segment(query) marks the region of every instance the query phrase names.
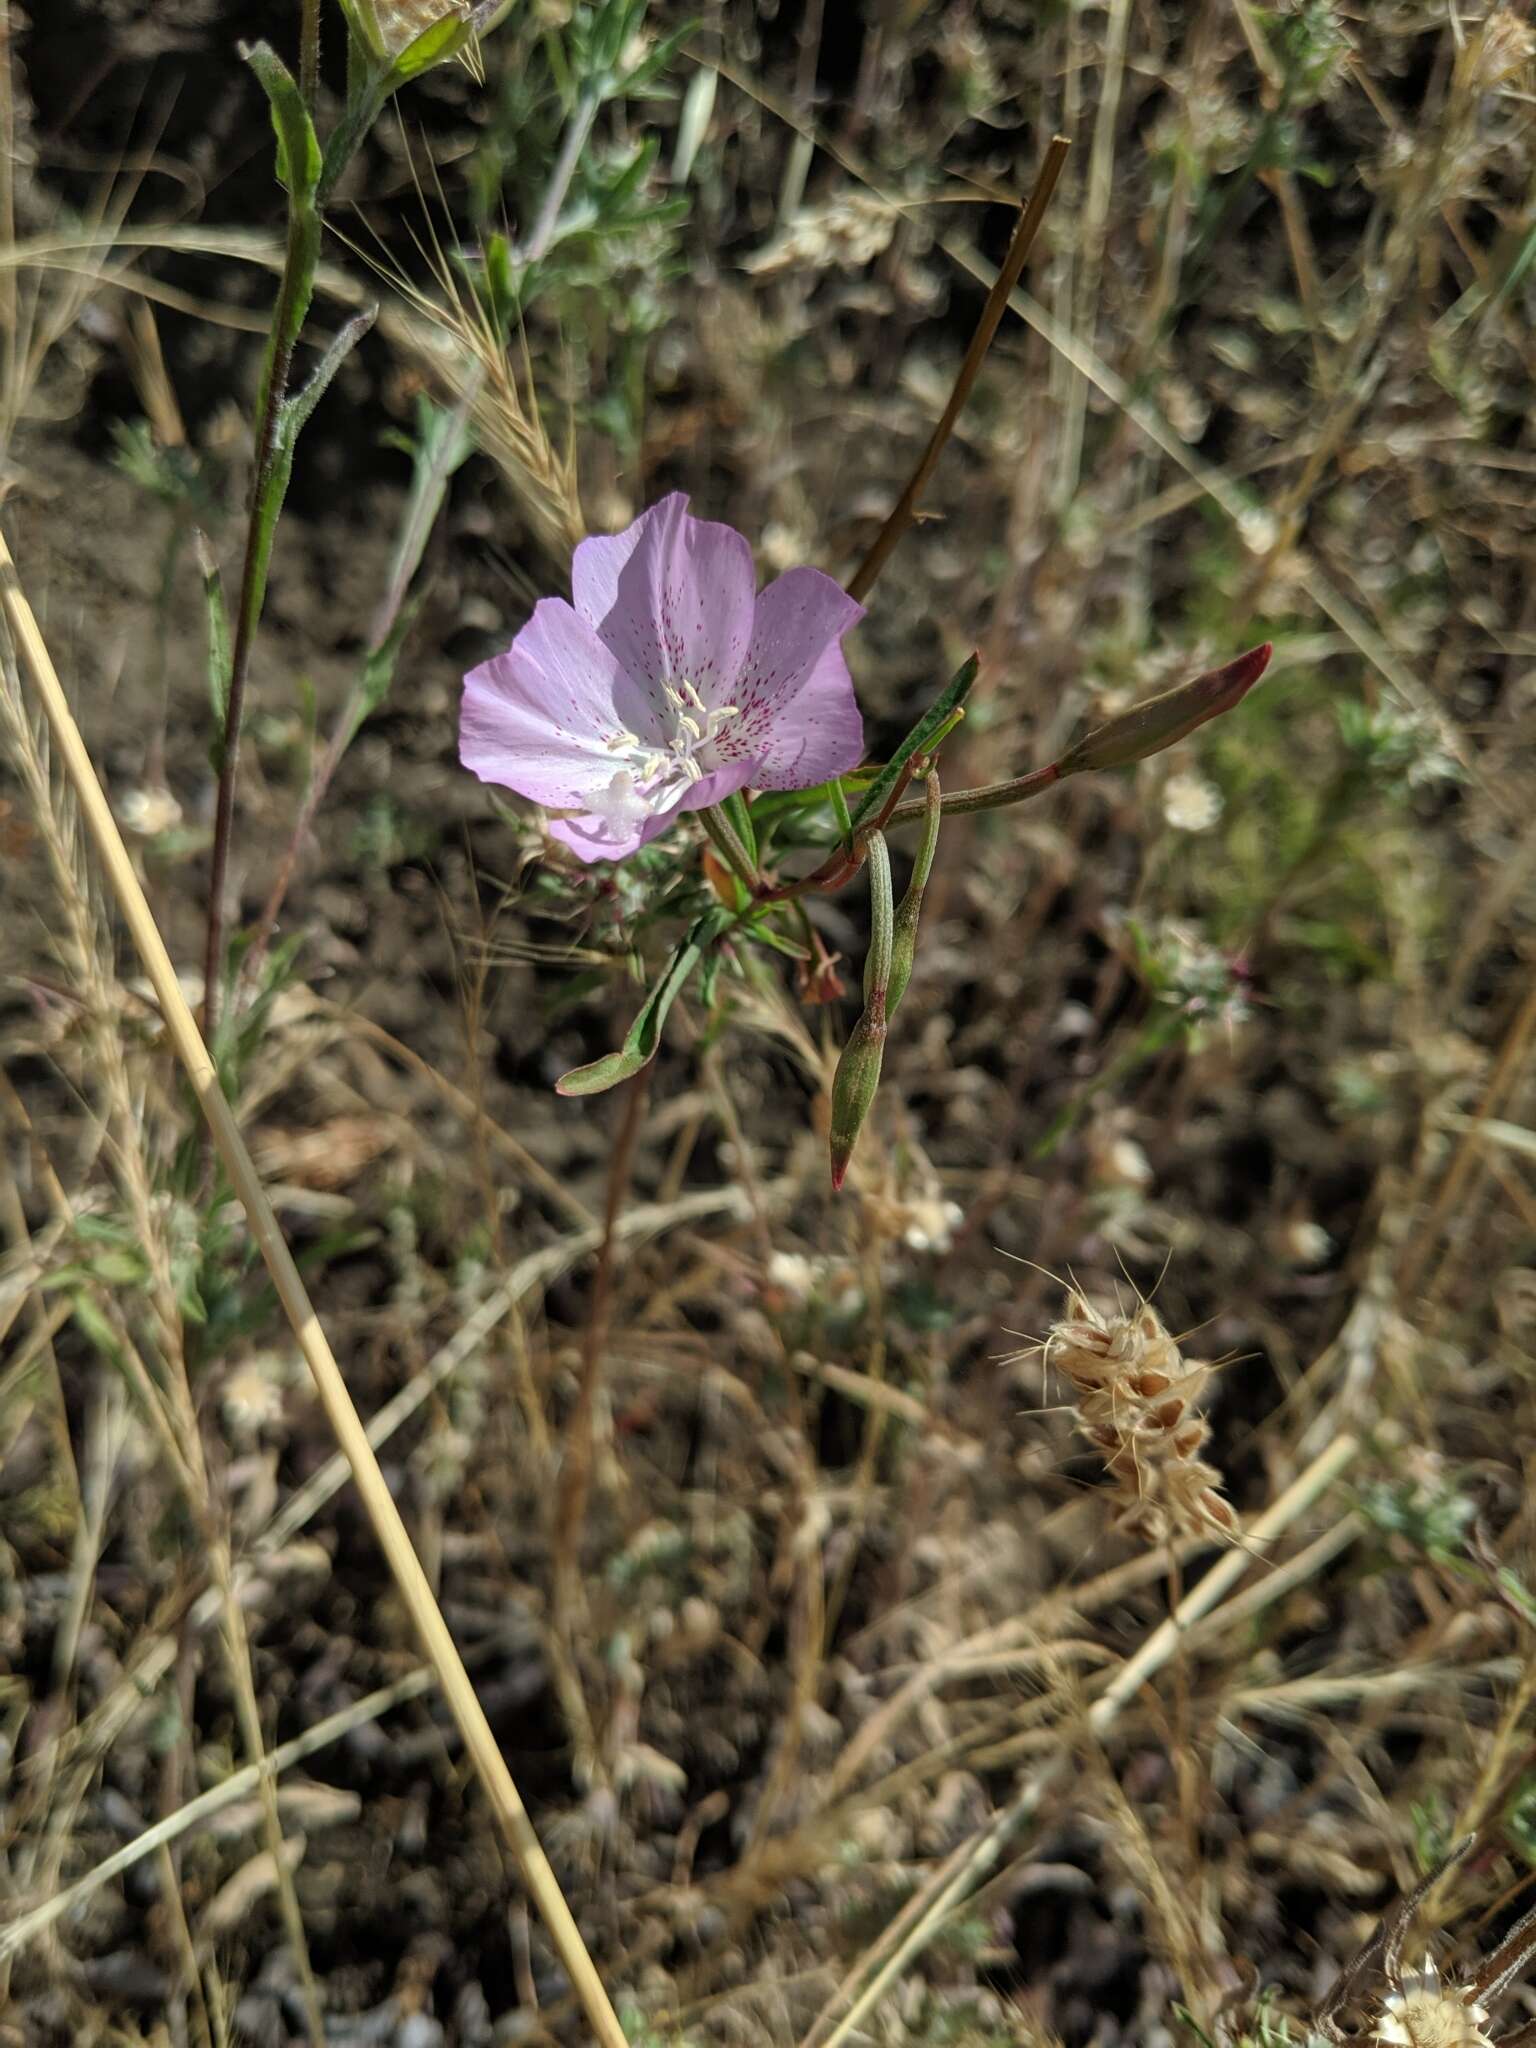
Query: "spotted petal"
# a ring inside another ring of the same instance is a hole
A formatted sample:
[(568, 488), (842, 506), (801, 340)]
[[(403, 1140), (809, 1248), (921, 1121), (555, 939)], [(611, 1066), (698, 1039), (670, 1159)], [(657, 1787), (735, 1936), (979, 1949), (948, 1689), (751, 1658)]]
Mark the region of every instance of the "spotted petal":
[(506, 787), (531, 800), (556, 807), (578, 806), (612, 777), (615, 764), (609, 740), (623, 730), (619, 705), (628, 685), (616, 661), (588, 624), (563, 600), (542, 600), (509, 649), (466, 675), (460, 727), (460, 759), (483, 780)]
[(717, 749), (723, 759), (744, 753), (755, 761), (754, 785), (766, 789), (804, 788), (857, 766), (863, 751), (863, 724), (839, 640), (865, 613), (832, 579), (811, 568), (791, 569), (763, 590), (756, 603), (753, 636), (736, 686), (739, 714), (722, 736)]
[(586, 540), (577, 548), (572, 577), (576, 608), (650, 704), (630, 704), (632, 730), (651, 742), (661, 739), (669, 728), (663, 685), (690, 681), (710, 707), (729, 702), (753, 632), (755, 575), (746, 539), (729, 526), (692, 518), (684, 494), (672, 494), (650, 509), (623, 534)]

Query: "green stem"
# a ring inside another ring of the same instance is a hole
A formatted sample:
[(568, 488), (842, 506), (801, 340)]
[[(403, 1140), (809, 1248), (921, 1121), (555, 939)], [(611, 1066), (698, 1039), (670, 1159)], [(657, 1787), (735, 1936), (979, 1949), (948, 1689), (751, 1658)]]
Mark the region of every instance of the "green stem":
[(750, 893), (755, 893), (761, 884), (749, 853), (719, 806), (702, 808), (696, 815), (716, 850), (734, 875)]
[(851, 844), (852, 821), (845, 791), (840, 777), (834, 777), (830, 785), (830, 800), (840, 834), (845, 843)]
[[(945, 816), (982, 811), (1026, 802), (1062, 780), (1060, 765), (1054, 762), (1020, 777), (973, 789), (943, 794), (942, 811)], [(925, 799), (914, 799), (897, 805), (885, 822), (889, 827), (919, 821), (925, 817), (926, 805)]]
[[(213, 1042), (219, 1018), (226, 901), (245, 695), (255, 637), (264, 602), (272, 543), (287, 484), (279, 434), (295, 349), (311, 303), (319, 257), (325, 176), (320, 191), (309, 198), (290, 192), (285, 259), (263, 365), (247, 529), (219, 771), (204, 956), (204, 1035)], [(338, 136), (333, 135), (324, 170), (329, 177)], [(347, 146), (348, 155), (367, 130), (360, 127)]]
[(258, 420), (249, 517), (222, 747), (210, 877), (205, 953), (204, 1034), (212, 1042), (217, 1030), (223, 947), (224, 912), (244, 703), (254, 636), (264, 596), (267, 547), (263, 546), (264, 515), (276, 464), (279, 412), (287, 391), (293, 352), (312, 294), (318, 239), (305, 210), (292, 206), (284, 267), (269, 340)]
[(320, 0), (301, 0), (300, 62), (299, 83), (301, 95), (312, 116), (315, 112), (318, 93), (320, 44)]

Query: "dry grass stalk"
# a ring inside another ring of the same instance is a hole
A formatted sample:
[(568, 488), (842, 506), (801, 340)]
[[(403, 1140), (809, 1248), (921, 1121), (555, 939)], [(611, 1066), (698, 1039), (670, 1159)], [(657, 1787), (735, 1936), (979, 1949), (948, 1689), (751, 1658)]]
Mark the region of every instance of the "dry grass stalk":
[[(246, 1624), (235, 1589), (233, 1561), (206, 1464), (186, 1354), (182, 1318), (163, 1221), (144, 1148), (142, 1112), (118, 1034), (105, 919), (85, 858), (76, 800), (56, 787), (45, 734), (36, 728), (22, 700), (9, 646), (0, 665), (0, 723), (33, 811), (62, 913), (58, 939), (66, 971), (87, 1009), (97, 1075), (101, 1081), (117, 1179), (149, 1270), (149, 1296), (163, 1373), (158, 1377), (142, 1362), (126, 1328), (118, 1321), (119, 1352), (195, 1523), (201, 1528), (222, 1611), (227, 1664), (243, 1743), (257, 1771), (274, 1879), (303, 1994), (311, 2039), (318, 2045), (324, 2040), (324, 2020), (268, 1770)], [(178, 1903), (170, 1901), (173, 1923), (181, 1917)]]
[[(1059, 1747), (1025, 1779), (1015, 1797), (973, 1836), (954, 1851), (904, 1906), (823, 2007), (802, 2040), (799, 2048), (839, 2048), (984, 1880), (996, 1871), (1003, 1855), (1070, 1768), (1070, 1753)], [(1132, 1699), (1177, 1653), (1191, 1627), (1214, 1612), (1252, 1560), (1249, 1547), (1240, 1547), (1221, 1557), (1119, 1671), (1085, 1715), (1086, 1734), (1102, 1742)], [(1277, 1538), (1340, 1476), (1359, 1452), (1358, 1439), (1338, 1436), (1254, 1523), (1249, 1533), (1254, 1547)]]
[(3, 539), (0, 539), (0, 600), (29, 680), (42, 703), (50, 731), (92, 839), (152, 984), (174, 1048), (186, 1072), (320, 1394), (329, 1422), (350, 1462), (366, 1510), (496, 1815), (597, 2037), (608, 2048), (626, 2048), (626, 2039), (540, 1843), (449, 1631), (224, 1094), (209, 1052), (199, 1032)]
[(368, 258), (402, 300), (401, 338), (425, 362), (474, 428), (477, 445), (492, 458), (551, 557), (564, 564), (585, 532), (573, 449), (557, 450), (546, 429), (526, 358), (520, 373), (489, 309), (463, 282), (429, 225), (423, 252), (432, 283), (423, 287), (388, 259)]
[(1186, 1361), (1152, 1305), (1141, 1302), (1133, 1315), (1105, 1317), (1079, 1292), (1069, 1294), (1065, 1319), (1054, 1325), (1044, 1347), (1046, 1362), (1062, 1370), (1076, 1391), (1079, 1428), (1104, 1458), (1106, 1470), (1125, 1506), (1120, 1525), (1154, 1539), (1202, 1534), (1231, 1538), (1239, 1533), (1238, 1518), (1220, 1492), (1221, 1474), (1198, 1455), (1210, 1439), (1210, 1424), (1194, 1409), (1214, 1369), (1208, 1364)]

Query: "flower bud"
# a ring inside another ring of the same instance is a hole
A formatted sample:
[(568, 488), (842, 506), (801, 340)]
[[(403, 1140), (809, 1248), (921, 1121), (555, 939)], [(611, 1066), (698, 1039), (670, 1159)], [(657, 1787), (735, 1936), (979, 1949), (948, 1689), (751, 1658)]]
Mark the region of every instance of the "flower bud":
[(1236, 707), (1268, 667), (1273, 647), (1267, 642), (1215, 670), (1151, 698), (1085, 736), (1063, 755), (1058, 766), (1061, 776), (1126, 766), (1147, 758), (1180, 741), (1204, 723)]
[(887, 1033), (884, 994), (878, 992), (868, 1002), (841, 1055), (832, 1086), (830, 1134), (830, 1161), (833, 1190), (840, 1190), (861, 1131), (878, 1088)]

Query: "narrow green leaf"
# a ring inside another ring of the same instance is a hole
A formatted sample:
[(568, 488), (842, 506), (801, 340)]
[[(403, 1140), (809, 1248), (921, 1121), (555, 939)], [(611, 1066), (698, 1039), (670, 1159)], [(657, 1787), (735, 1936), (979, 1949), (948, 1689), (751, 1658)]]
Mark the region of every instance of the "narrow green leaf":
[(722, 800), (721, 806), (755, 866), (758, 858), (758, 846), (750, 808), (743, 793), (738, 791)]
[(228, 705), (233, 663), (229, 620), (218, 563), (206, 535), (199, 529), (194, 532), (194, 544), (203, 585), (207, 625), (207, 678), (213, 721), (215, 755), (221, 758), (227, 731)]
[(319, 183), (323, 159), (316, 133), (298, 86), (291, 73), (266, 42), (242, 46), (242, 54), (267, 94), (277, 145), (277, 175), (295, 203), (311, 203)]
[(852, 820), (842, 778), (834, 778), (826, 787), (841, 838), (851, 843)]
[(377, 306), (365, 310), (346, 324), (333, 339), (307, 383), (284, 401), (279, 409), (273, 453), (253, 511), (254, 550), (253, 569), (248, 588), (256, 619), (260, 616), (265, 594), (273, 538), (290, 483), (297, 438), (347, 355), (372, 324), (377, 312)]
[(283, 402), (279, 423), (279, 441), (291, 461), (293, 445), (346, 358), (375, 323), (379, 309), (376, 303), (365, 308), (345, 324), (333, 338), (307, 382)]
[(642, 1070), (655, 1057), (667, 1013), (710, 945), (735, 919), (722, 908), (710, 911), (696, 921), (672, 955), (662, 975), (645, 1000), (618, 1051), (567, 1073), (556, 1084), (556, 1092), (565, 1096), (584, 1096), (607, 1091)]
[(963, 703), (974, 683), (979, 660), (974, 654), (969, 657), (931, 707), (911, 730), (896, 751), (870, 784), (852, 813), (851, 830), (855, 834), (863, 822), (877, 816), (889, 798), (901, 784), (903, 771), (909, 761), (923, 753), (952, 721), (952, 715)]
[(887, 1018), (893, 1019), (905, 994), (913, 969), (922, 901), (933, 864), (942, 817), (942, 797), (937, 770), (930, 772), (925, 785), (923, 835), (916, 854), (907, 892), (895, 913), (891, 968), (887, 1000)]
[(349, 718), (343, 746), (349, 746), (361, 726), (382, 704), (392, 686), (400, 650), (420, 608), (421, 598), (419, 594), (405, 602), (386, 640), (366, 655), (360, 687)]

